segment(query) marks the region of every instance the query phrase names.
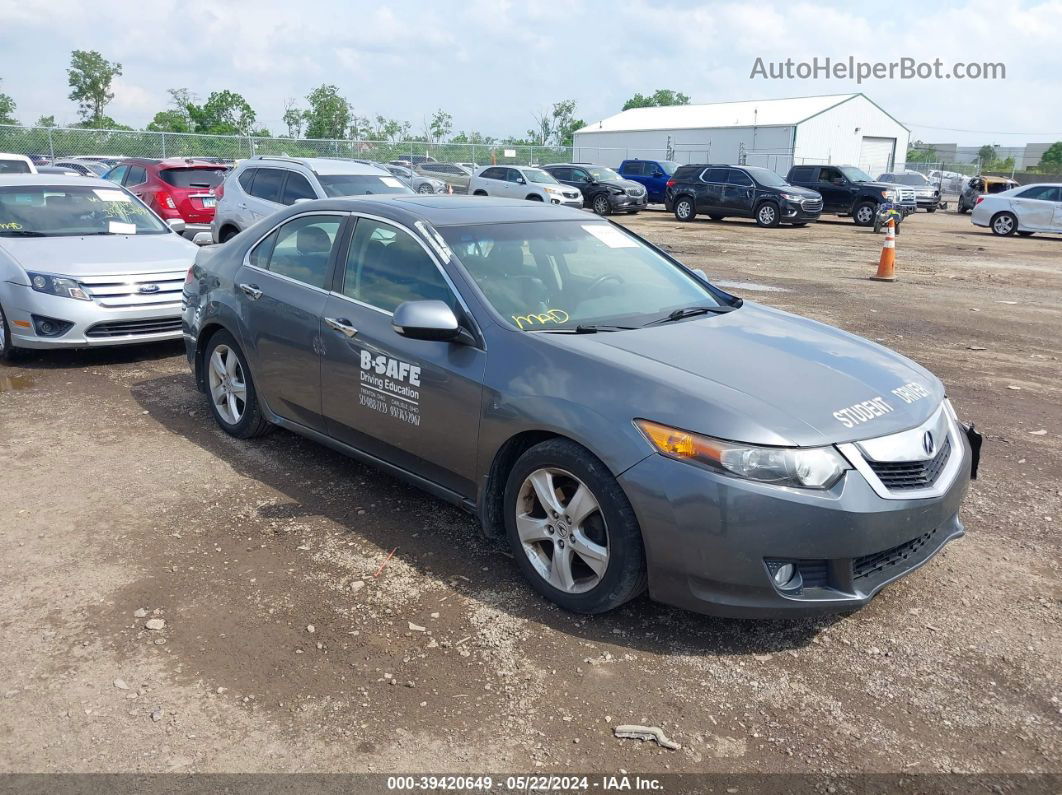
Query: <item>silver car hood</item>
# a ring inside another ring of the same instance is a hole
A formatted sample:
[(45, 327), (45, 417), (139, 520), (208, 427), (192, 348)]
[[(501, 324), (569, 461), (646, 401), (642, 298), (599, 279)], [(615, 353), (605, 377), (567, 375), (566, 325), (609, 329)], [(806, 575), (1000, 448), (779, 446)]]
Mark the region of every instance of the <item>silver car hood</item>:
[(185, 270), (193, 263), (198, 247), (174, 232), (165, 234), (134, 235), (67, 236), (38, 238), (20, 238), (0, 237), (0, 250), (25, 270), (45, 272), (76, 277), (94, 275), (139, 274)]

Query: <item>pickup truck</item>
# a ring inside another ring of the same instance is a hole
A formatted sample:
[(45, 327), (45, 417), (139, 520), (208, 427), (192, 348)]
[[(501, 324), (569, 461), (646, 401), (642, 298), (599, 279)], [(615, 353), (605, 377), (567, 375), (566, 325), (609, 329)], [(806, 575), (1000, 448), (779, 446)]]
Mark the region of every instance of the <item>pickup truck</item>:
[(878, 204), (890, 198), (899, 206), (904, 215), (915, 212), (917, 208), (915, 192), (908, 186), (874, 181), (870, 176), (857, 167), (844, 165), (801, 165), (791, 167), (786, 178), (787, 183), (817, 191), (823, 198), (823, 214), (849, 215), (858, 226), (873, 226)]

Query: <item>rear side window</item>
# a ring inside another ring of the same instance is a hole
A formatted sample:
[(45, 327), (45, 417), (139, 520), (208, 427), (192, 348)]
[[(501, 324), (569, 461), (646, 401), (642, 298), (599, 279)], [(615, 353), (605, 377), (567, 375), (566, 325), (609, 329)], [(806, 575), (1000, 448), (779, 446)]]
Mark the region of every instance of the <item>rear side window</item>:
[(251, 252), (249, 260), (252, 265), (320, 289), (326, 289), (329, 283), (331, 252), (343, 220), (340, 216), (322, 216), (312, 215), (294, 219), (284, 224), (260, 242)]
[(254, 196), (268, 201), (280, 203), (283, 185), (286, 172), (276, 169), (263, 168), (258, 170), (251, 187), (250, 193)]
[(729, 169), (721, 168), (711, 168), (705, 170), (701, 178), (705, 183), (726, 183)]
[(293, 204), (297, 199), (316, 199), (317, 196), (309, 182), (301, 174), (290, 172), (284, 190), (282, 203), (289, 205)]
[(250, 192), (251, 186), (255, 175), (258, 169), (247, 169), (240, 174), (238, 178), (238, 182), (245, 192)]
[(130, 166), (125, 182), (126, 185), (139, 185), (146, 181), (146, 171), (143, 167), (137, 166)]
[(790, 173), (790, 181), (812, 181), (814, 178), (814, 169), (810, 167), (794, 167)]
[(700, 166), (681, 166), (674, 174), (674, 178), (678, 181), (688, 181), (694, 179), (701, 168)]
[(1035, 199), (1047, 201), (1059, 201), (1059, 188), (1053, 186), (1043, 185), (1031, 187), (1022, 192), (1017, 194), (1017, 198), (1030, 199)]
[(645, 175), (645, 163), (641, 161), (628, 161), (623, 166), (622, 173), (629, 175)]
[(487, 179), (504, 180), (505, 178), (505, 169), (501, 168), (493, 167), (484, 170), (480, 176)]
[(160, 178), (170, 185), (180, 188), (195, 188), (210, 189), (218, 186), (224, 180), (226, 171), (222, 169), (194, 168), (178, 168), (176, 169), (164, 169), (160, 171)]
[(561, 167), (549, 169), (548, 170), (554, 177), (556, 179), (560, 181), (573, 181), (573, 171), (571, 168)]
[(0, 173), (9, 174), (26, 174), (31, 173), (30, 167), (25, 161), (19, 160), (12, 160), (0, 159)]

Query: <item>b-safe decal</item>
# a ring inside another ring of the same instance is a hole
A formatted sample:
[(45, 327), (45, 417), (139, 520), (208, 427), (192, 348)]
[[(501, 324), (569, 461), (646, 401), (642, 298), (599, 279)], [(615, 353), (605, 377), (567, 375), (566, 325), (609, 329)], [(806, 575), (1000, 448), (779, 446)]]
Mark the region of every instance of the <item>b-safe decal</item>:
[(420, 426), (420, 366), (416, 365), (382, 354), (376, 354), (364, 349), (360, 351), (360, 380), (359, 403), (370, 410), (416, 427)]

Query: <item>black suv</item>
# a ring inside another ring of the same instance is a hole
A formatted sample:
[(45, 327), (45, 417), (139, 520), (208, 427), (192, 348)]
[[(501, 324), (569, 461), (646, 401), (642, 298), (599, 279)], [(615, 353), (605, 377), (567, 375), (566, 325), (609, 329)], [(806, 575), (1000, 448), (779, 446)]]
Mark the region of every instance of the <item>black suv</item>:
[(790, 183), (818, 191), (824, 200), (823, 212), (851, 216), (856, 225), (873, 226), (879, 203), (886, 200), (893, 201), (904, 215), (914, 212), (917, 208), (914, 190), (909, 187), (874, 180), (859, 168), (845, 165), (803, 165), (791, 167), (786, 178)]
[(551, 174), (558, 182), (579, 189), (583, 196), (584, 206), (592, 209), (597, 215), (605, 215), (615, 212), (635, 213), (646, 208), (648, 203), (647, 191), (643, 185), (632, 180), (626, 179), (610, 168), (582, 163), (547, 164), (540, 168)]
[(799, 227), (818, 219), (822, 209), (822, 197), (815, 191), (791, 185), (771, 170), (759, 167), (704, 164), (680, 166), (668, 182), (665, 195), (665, 206), (680, 221), (691, 221), (701, 211), (714, 220), (720, 220), (728, 216), (755, 218), (758, 225), (772, 228), (784, 222)]

